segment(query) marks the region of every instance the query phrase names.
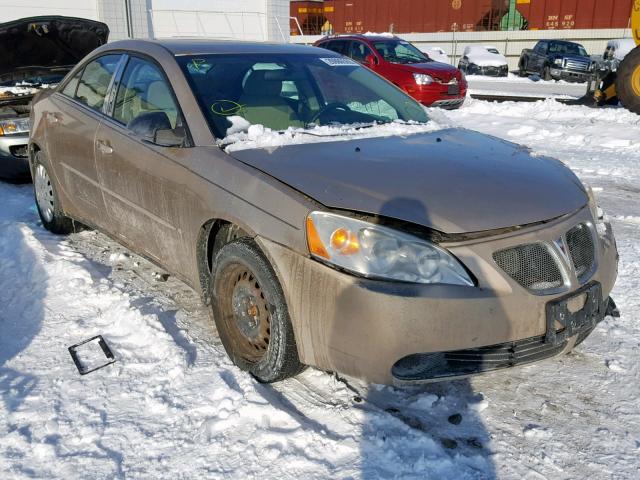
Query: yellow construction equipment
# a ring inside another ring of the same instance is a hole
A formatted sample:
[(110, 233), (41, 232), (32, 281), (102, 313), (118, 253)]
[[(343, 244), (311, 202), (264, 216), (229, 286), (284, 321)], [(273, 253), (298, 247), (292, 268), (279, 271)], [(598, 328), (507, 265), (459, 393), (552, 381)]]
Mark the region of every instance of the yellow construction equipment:
[(594, 93), (594, 99), (599, 106), (608, 103), (617, 98), (628, 110), (640, 115), (640, 0), (634, 0), (631, 16), (631, 29), (637, 47), (628, 53), (615, 71), (609, 71), (603, 77), (598, 87)]

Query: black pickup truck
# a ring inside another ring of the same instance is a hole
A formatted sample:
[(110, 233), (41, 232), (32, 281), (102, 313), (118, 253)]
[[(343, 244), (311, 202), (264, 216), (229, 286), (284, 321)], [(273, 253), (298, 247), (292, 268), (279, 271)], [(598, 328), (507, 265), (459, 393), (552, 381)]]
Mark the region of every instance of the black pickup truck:
[(545, 80), (562, 80), (582, 82), (587, 81), (591, 73), (592, 61), (583, 46), (577, 43), (560, 40), (540, 40), (533, 49), (526, 49), (522, 51), (519, 63), (519, 71), (521, 76), (527, 76), (531, 74), (537, 74)]

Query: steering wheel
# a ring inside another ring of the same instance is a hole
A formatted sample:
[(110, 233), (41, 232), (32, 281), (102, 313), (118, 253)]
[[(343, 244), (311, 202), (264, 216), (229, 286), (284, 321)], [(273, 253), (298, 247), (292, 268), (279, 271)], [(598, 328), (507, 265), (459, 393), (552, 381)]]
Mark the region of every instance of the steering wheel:
[(309, 123), (315, 122), (318, 118), (324, 114), (329, 111), (336, 110), (343, 110), (346, 112), (351, 110), (346, 104), (339, 102), (333, 102), (326, 105), (319, 110), (309, 121)]

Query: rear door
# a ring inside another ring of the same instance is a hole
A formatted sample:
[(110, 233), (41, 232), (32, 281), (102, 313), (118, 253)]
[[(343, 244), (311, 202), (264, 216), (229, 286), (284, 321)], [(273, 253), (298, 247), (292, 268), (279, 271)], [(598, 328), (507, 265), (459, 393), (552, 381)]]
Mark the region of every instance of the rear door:
[(47, 125), (47, 153), (52, 162), (59, 184), (67, 196), (72, 200), (70, 205), (65, 205), (72, 215), (95, 225), (102, 225), (104, 206), (102, 195), (99, 185), (94, 152), (94, 138), (103, 114), (104, 107), (107, 102), (107, 95), (115, 73), (122, 58), (122, 54), (106, 54), (90, 61), (58, 92), (50, 97), (53, 108), (45, 114)]
[(110, 114), (98, 128), (96, 135), (96, 159), (100, 182), (109, 219), (112, 224), (111, 229), (122, 241), (174, 271), (183, 271), (177, 260), (185, 257), (187, 245), (181, 221), (185, 220), (186, 186), (189, 172), (172, 159), (186, 154), (187, 149), (179, 146), (162, 146), (157, 143), (153, 132), (171, 132), (187, 140), (186, 128), (170, 84), (159, 65), (146, 58), (130, 56), (121, 78), (115, 88), (116, 94)]

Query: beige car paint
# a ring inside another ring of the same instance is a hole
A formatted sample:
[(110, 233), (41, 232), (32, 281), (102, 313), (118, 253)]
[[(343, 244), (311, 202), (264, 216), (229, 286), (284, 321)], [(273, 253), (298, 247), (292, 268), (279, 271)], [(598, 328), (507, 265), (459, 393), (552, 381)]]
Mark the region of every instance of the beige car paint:
[[(219, 221), (233, 222), (255, 239), (273, 266), (286, 294), (301, 362), (323, 369), (338, 371), (378, 383), (394, 383), (390, 368), (397, 360), (411, 353), (436, 352), (496, 344), (545, 334), (544, 306), (559, 295), (534, 296), (501, 271), (492, 260), (491, 253), (505, 246), (535, 241), (553, 241), (579, 222), (594, 222), (588, 207), (550, 222), (498, 235), (489, 234), (475, 240), (444, 244), (478, 279), (477, 287), (405, 284), (370, 280), (341, 272), (312, 259), (307, 250), (304, 225), (308, 213), (325, 207), (271, 176), (231, 157), (218, 147), (183, 74), (170, 51), (157, 42), (125, 41), (102, 46), (83, 61), (109, 51), (133, 51), (152, 58), (165, 69), (188, 126), (193, 144), (190, 148), (161, 147), (137, 140), (122, 126), (58, 92), (42, 96), (34, 104), (30, 151), (44, 149), (64, 211), (77, 220), (100, 229), (134, 251), (147, 256), (207, 297), (206, 254), (212, 225)], [(601, 282), (604, 298), (608, 297), (617, 275), (617, 253), (610, 229), (598, 245), (596, 280)], [(570, 290), (578, 286), (576, 279), (571, 279)]]

